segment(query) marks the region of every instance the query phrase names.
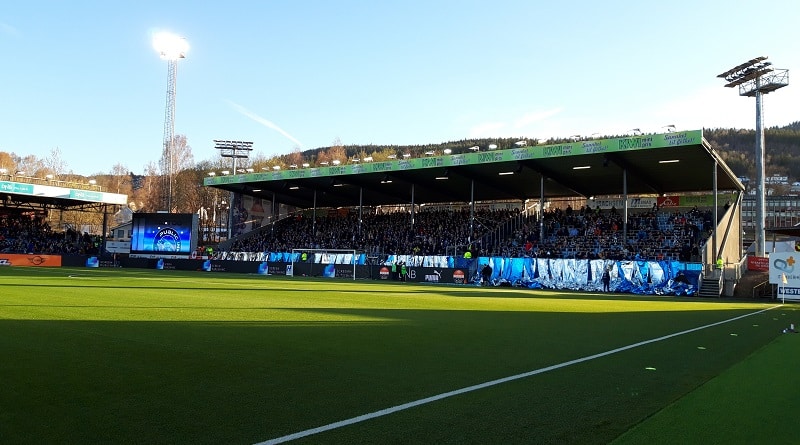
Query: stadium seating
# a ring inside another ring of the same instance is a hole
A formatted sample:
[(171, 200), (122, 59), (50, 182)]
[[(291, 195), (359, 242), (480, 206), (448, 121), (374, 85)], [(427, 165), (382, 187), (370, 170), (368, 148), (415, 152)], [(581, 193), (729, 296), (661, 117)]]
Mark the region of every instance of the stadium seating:
[[(352, 249), (371, 255), (456, 255), (466, 250), (481, 256), (593, 259), (697, 261), (696, 255), (707, 239), (712, 213), (694, 208), (688, 211), (653, 209), (628, 214), (627, 235), (623, 236), (623, 216), (614, 209), (608, 210), (592, 209), (587, 206), (578, 210), (556, 209), (544, 212), (542, 225), (536, 215), (525, 215), (516, 210), (479, 210), (473, 215), (468, 211), (423, 210), (415, 214), (412, 227), (410, 214), (401, 212), (365, 215), (359, 225), (357, 212), (314, 218), (298, 215), (279, 221), (272, 227), (234, 242), (230, 252), (285, 252), (294, 249)], [(540, 225), (544, 227), (544, 237), (540, 240)]]

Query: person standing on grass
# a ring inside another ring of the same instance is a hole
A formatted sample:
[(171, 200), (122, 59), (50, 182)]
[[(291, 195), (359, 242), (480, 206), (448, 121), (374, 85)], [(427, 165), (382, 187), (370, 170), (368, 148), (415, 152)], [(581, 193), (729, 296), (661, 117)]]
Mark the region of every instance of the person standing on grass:
[(401, 281), (405, 282), (407, 277), (407, 269), (406, 264), (405, 262), (401, 262), (400, 265), (400, 269)]
[(602, 277), (603, 287), (603, 291), (606, 292), (610, 292), (610, 267), (606, 267), (604, 270)]

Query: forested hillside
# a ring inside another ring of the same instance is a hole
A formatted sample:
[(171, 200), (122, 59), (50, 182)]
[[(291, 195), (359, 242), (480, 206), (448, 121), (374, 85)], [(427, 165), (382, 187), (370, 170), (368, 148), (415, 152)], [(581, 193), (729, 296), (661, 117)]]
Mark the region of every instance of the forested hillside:
[[(787, 126), (769, 128), (765, 130), (765, 164), (766, 176), (780, 175), (789, 177), (789, 182), (800, 181), (800, 122), (795, 122)], [(721, 155), (724, 160), (737, 175), (755, 178), (755, 130), (727, 129), (704, 129), (704, 136)]]

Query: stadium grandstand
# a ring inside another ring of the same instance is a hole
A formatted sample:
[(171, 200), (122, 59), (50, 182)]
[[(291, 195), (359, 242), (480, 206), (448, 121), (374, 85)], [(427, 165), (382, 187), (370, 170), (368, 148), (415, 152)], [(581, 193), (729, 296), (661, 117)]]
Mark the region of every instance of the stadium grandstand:
[[(520, 144), (510, 148), (458, 153), (428, 153), (423, 157), (249, 173), (205, 178), (204, 185), (231, 192), (232, 238), (220, 244), (214, 254), (214, 260), (244, 259), (296, 263), (296, 248), (318, 253), (310, 262), (331, 261), (325, 251), (350, 251), (364, 263), (387, 267), (395, 263), (469, 269), (467, 277), (475, 277), (482, 262), (495, 264), (494, 279), (521, 284), (520, 275), (541, 280), (544, 267), (555, 286), (585, 288), (587, 283), (573, 277), (588, 272), (590, 282), (599, 278), (596, 268), (618, 263), (617, 277), (622, 281), (628, 276), (622, 264), (651, 263), (639, 281), (670, 278), (678, 272), (662, 265), (671, 262), (694, 273), (696, 281), (719, 296), (729, 280), (732, 286), (742, 273), (741, 200), (744, 187), (698, 130), (528, 146)], [(542, 260), (569, 260), (555, 263)]]
[(88, 182), (68, 182), (45, 178), (39, 178), (3, 171), (0, 175), (0, 255), (1, 264), (12, 264), (17, 261), (27, 265), (83, 265), (87, 255), (101, 255), (103, 240), (102, 236), (93, 236), (77, 227), (60, 224), (60, 215), (68, 211), (91, 212), (102, 212), (104, 216), (112, 206), (126, 204), (128, 198), (124, 195), (104, 192), (98, 185)]

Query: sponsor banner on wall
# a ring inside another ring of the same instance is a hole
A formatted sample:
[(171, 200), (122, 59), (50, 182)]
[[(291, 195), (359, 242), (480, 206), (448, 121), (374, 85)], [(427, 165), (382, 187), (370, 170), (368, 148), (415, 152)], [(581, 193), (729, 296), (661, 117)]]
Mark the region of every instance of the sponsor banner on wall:
[(768, 256), (769, 268), (769, 282), (772, 284), (777, 284), (778, 292), (778, 297), (785, 300), (800, 300), (800, 264), (797, 263), (800, 261), (800, 253), (796, 252), (773, 252)]
[[(714, 194), (709, 194), (707, 195), (687, 195), (679, 197), (680, 203), (679, 205), (683, 207), (714, 207)], [(727, 202), (733, 202), (735, 199), (735, 195), (730, 193), (721, 193), (717, 195), (718, 205), (723, 205)]]
[(61, 256), (59, 255), (45, 255), (23, 254), (0, 254), (0, 265), (35, 267), (62, 267)]
[(778, 298), (790, 300), (800, 300), (800, 288), (794, 287), (790, 287), (778, 286)]
[(769, 271), (769, 257), (760, 257), (753, 255), (747, 255), (747, 266), (748, 270), (753, 271), (760, 271), (762, 272)]
[(797, 262), (800, 261), (800, 253), (796, 252), (773, 252), (768, 256), (769, 266), (769, 283), (788, 288), (800, 288), (800, 264)]
[(111, 253), (130, 253), (131, 247), (131, 241), (106, 241), (106, 250)]
[(657, 203), (659, 208), (668, 207), (678, 207), (680, 203), (680, 196), (667, 196), (665, 197), (661, 197), (657, 198)]
[[(626, 201), (622, 198), (617, 198), (615, 199), (605, 199), (587, 200), (586, 205), (593, 208), (610, 209), (613, 207), (619, 210), (623, 209)], [(657, 198), (653, 197), (640, 197), (636, 198), (628, 198), (628, 209), (644, 209), (651, 208), (657, 203)]]

